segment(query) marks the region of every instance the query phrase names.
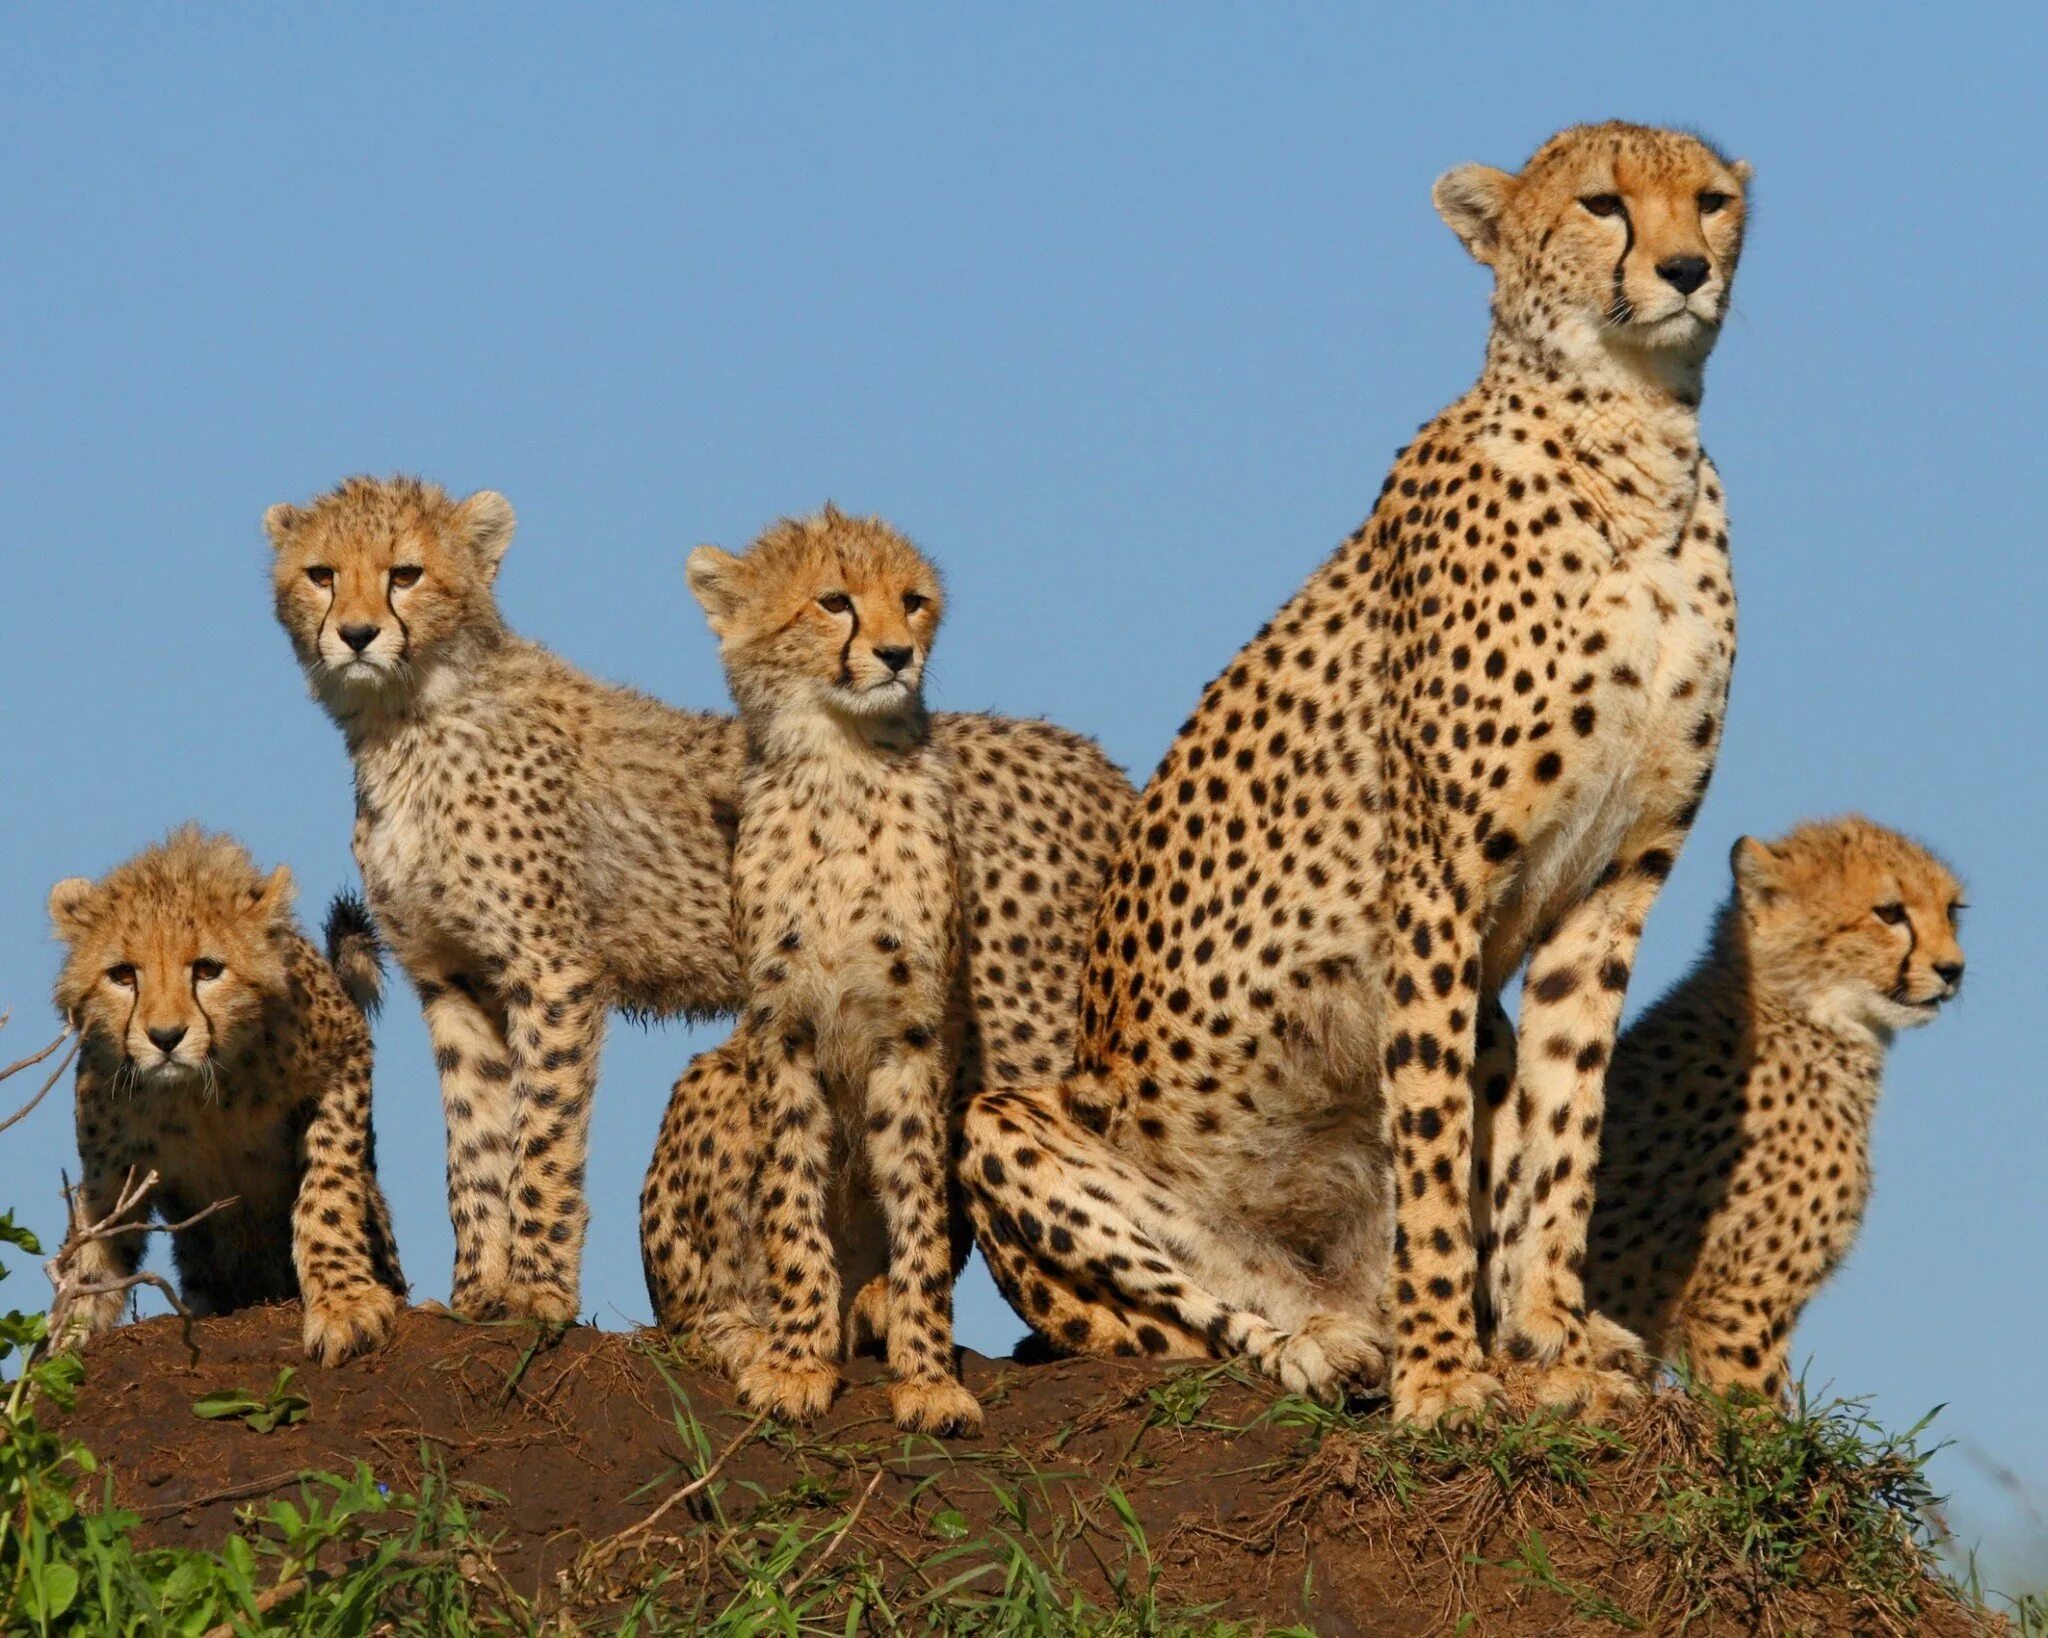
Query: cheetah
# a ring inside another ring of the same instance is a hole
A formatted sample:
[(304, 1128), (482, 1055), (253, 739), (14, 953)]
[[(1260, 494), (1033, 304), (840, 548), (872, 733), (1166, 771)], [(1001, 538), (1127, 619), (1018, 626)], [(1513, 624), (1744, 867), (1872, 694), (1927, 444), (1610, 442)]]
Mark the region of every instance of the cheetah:
[[(583, 1180), (589, 1115), (606, 1015), (711, 1017), (738, 1007), (742, 976), (733, 941), (729, 873), (745, 735), (732, 717), (686, 711), (593, 679), (505, 627), (494, 584), (515, 526), (511, 504), (488, 490), (459, 501), (420, 479), (354, 477), (305, 507), (281, 503), (267, 512), (276, 612), (317, 700), (341, 727), (356, 773), (355, 853), (377, 925), (419, 994), (441, 1077), (455, 1258), (450, 1305), (464, 1316), (573, 1320), (587, 1210)], [(972, 896), (968, 927), (972, 1019), (959, 1059), (963, 1084), (1057, 1075), (1071, 1057), (1081, 939), (1131, 787), (1091, 742), (1045, 723), (940, 713), (932, 731), (959, 766), (958, 829)]]
[(1850, 1249), (1869, 1196), (1869, 1139), (1887, 1048), (1896, 1032), (1927, 1023), (1961, 988), (1965, 963), (1957, 932), (1963, 892), (1952, 870), (1915, 842), (1857, 816), (1801, 826), (1774, 843), (1742, 838), (1732, 850), (1733, 887), (1701, 963), (1621, 1037), (1608, 1078), (1608, 1112), (1588, 1243), (1586, 1295), (1607, 1316), (1638, 1331), (1657, 1359), (1688, 1361), (1697, 1380), (1720, 1392), (1744, 1388), (1770, 1400), (1787, 1393), (1790, 1332), (1804, 1307)]
[(852, 519), (828, 507), (820, 516), (776, 524), (740, 557), (704, 545), (688, 558), (688, 580), (718, 638), (747, 742), (733, 874), (736, 937), (746, 995), (741, 1024), (719, 1058), (740, 1068), (730, 1109), (716, 1111), (731, 1146), (663, 1144), (684, 1233), (649, 1248), (648, 1279), (660, 1313), (694, 1326), (734, 1373), (745, 1401), (783, 1416), (805, 1418), (825, 1410), (836, 1388), (845, 1299), (869, 1294), (893, 1371), (892, 1408), (900, 1428), (941, 1433), (979, 1427), (979, 1405), (955, 1376), (952, 1332), (951, 1065), (962, 1020), (959, 861), (951, 812), (956, 769), (923, 710), (922, 677), (942, 613), (937, 573), (919, 551), (879, 519)]
[[(1076, 1070), (1045, 1088), (991, 1091), (965, 1114), (963, 1180), (978, 1239), (1006, 1295), (1050, 1342), (1076, 1351), (1245, 1356), (1289, 1386), (1329, 1395), (1384, 1380), (1397, 1416), (1422, 1422), (1478, 1414), (1502, 1392), (1482, 1356), (1482, 1308), (1539, 1402), (1599, 1415), (1634, 1393), (1632, 1337), (1584, 1309), (1580, 1273), (1606, 1066), (1642, 921), (1694, 817), (1715, 757), (1734, 649), (1734, 603), (1720, 482), (1697, 441), (1702, 372), (1730, 298), (1749, 172), (1692, 136), (1612, 122), (1553, 136), (1518, 174), (1465, 165), (1435, 184), (1438, 211), (1495, 280), (1492, 331), (1480, 380), (1401, 452), (1370, 516), (1206, 690), (1146, 789), (1121, 842), (1087, 956)], [(1503, 1074), (1501, 987), (1525, 962), (1520, 1075)]]
[[(186, 825), (95, 882), (79, 877), (57, 882), (48, 901), (54, 929), (67, 951), (54, 993), (57, 1008), (82, 1037), (75, 1079), (77, 1139), (83, 1174), (73, 1208), (88, 1223), (110, 1217), (128, 1180), (155, 1169), (160, 1184), (135, 1215), (178, 1222), (220, 1199), (235, 1202), (173, 1237), (181, 1302), (196, 1315), (223, 1313), (249, 1304), (302, 1297), (305, 1352), (329, 1366), (384, 1342), (406, 1292), (384, 1197), (374, 1172), (369, 1015), (378, 1001), (382, 969), (374, 934), (358, 900), (337, 898), (327, 919), (325, 958), (304, 937), (292, 916), (293, 878), (285, 866), (264, 877), (236, 841)], [(77, 1270), (88, 1281), (118, 1280), (139, 1268), (145, 1237), (139, 1233), (84, 1244)], [(118, 1324), (127, 1294), (111, 1290), (84, 1299), (78, 1336)]]

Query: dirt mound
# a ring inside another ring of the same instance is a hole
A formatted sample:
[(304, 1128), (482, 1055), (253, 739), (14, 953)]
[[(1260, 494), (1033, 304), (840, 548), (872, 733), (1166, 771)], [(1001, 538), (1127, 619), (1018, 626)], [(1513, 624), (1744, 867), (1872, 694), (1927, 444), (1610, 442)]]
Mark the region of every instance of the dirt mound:
[(968, 1356), (965, 1376), (989, 1411), (983, 1437), (942, 1443), (895, 1433), (869, 1367), (818, 1429), (790, 1431), (739, 1412), (725, 1383), (650, 1336), (466, 1325), (436, 1313), (409, 1312), (386, 1352), (330, 1371), (297, 1361), (304, 1417), (259, 1434), (247, 1418), (201, 1419), (195, 1400), (239, 1388), (261, 1399), (297, 1352), (297, 1311), (279, 1307), (197, 1324), (195, 1359), (174, 1319), (145, 1322), (94, 1341), (68, 1431), (98, 1453), (149, 1541), (209, 1548), (238, 1530), (237, 1508), (295, 1492), (303, 1472), (368, 1468), (397, 1494), (445, 1478), (486, 1546), (467, 1550), (464, 1573), (525, 1622), (546, 1611), (600, 1626), (639, 1596), (708, 1618), (764, 1595), (803, 1603), (807, 1622), (923, 1630), (1004, 1600), (1042, 1599), (1077, 1631), (1134, 1611), (1158, 1631), (1195, 1618), (1376, 1634), (1591, 1630), (1800, 1631), (1979, 1632), (1994, 1624), (1932, 1577), (1914, 1536), (1917, 1462), (1838, 1418), (1746, 1419), (1666, 1393), (1624, 1427), (1603, 1433), (1543, 1421), (1507, 1422), (1466, 1435), (1404, 1433), (1378, 1415), (1336, 1415), (1244, 1380), (1234, 1370), (1081, 1360), (1033, 1364)]

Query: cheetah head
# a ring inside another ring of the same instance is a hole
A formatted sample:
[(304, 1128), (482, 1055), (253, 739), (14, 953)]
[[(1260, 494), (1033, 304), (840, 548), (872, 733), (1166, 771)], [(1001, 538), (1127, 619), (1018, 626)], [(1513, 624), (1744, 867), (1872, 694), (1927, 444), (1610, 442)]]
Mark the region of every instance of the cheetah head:
[(1754, 983), (1837, 1032), (1888, 1038), (1892, 1032), (1926, 1023), (1961, 987), (1965, 962), (1958, 935), (1963, 889), (1952, 871), (1924, 847), (1858, 816), (1803, 825), (1775, 842), (1739, 839), (1731, 856), (1736, 888), (1733, 905)]
[(1476, 259), (1495, 270), (1495, 324), (1510, 334), (1551, 346), (1577, 364), (1614, 354), (1658, 374), (1698, 367), (1711, 349), (1726, 311), (1743, 236), (1749, 165), (1728, 160), (1691, 134), (1614, 122), (1568, 129), (1547, 141), (1518, 175), (1475, 164), (1452, 169), (1435, 183), (1434, 200), (1440, 213)]
[(493, 582), (514, 528), (513, 508), (501, 495), (483, 490), (458, 503), (435, 485), (404, 477), (383, 480), (354, 476), (305, 507), (275, 504), (263, 520), (275, 550), (273, 573), (276, 615), (288, 635), (316, 697), (342, 719), (409, 693), (434, 676), (441, 663), (478, 638), (502, 633)]
[(749, 716), (820, 710), (855, 721), (898, 718), (921, 711), (925, 664), (941, 617), (942, 593), (937, 571), (918, 549), (879, 518), (851, 519), (828, 504), (820, 515), (778, 522), (740, 556), (706, 545), (693, 550), (685, 566), (688, 582), (719, 641), (735, 701)]
[(238, 842), (186, 825), (96, 882), (76, 877), (56, 883), (48, 900), (53, 926), (67, 953), (53, 993), (57, 1007), (84, 1037), (85, 1050), (125, 1082), (170, 1090), (197, 1082), (239, 1050), (258, 1026), (267, 1001), (286, 989), (285, 965), (279, 935), (291, 927), (292, 876), (285, 866), (264, 877)]

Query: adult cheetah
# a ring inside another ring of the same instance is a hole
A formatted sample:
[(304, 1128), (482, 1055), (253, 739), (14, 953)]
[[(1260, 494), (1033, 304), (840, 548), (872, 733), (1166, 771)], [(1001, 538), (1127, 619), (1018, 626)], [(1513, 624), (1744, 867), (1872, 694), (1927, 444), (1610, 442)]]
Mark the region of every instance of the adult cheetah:
[(1960, 989), (1965, 966), (1957, 929), (1963, 891), (1952, 871), (1923, 847), (1860, 816), (1802, 826), (1771, 844), (1743, 838), (1732, 851), (1733, 886), (1701, 963), (1621, 1037), (1608, 1078), (1607, 1119), (1588, 1243), (1586, 1295), (1604, 1314), (1639, 1331), (1655, 1357), (1688, 1361), (1697, 1378), (1717, 1391), (1744, 1388), (1771, 1399), (1787, 1392), (1791, 1327), (1851, 1246), (1870, 1194), (1869, 1141), (1886, 1051), (1897, 1032), (1927, 1023)]
[[(371, 1041), (366, 1015), (378, 999), (381, 971), (374, 934), (355, 900), (339, 898), (328, 915), (324, 958), (297, 929), (289, 869), (261, 875), (238, 842), (185, 826), (97, 881), (71, 877), (54, 886), (48, 903), (56, 934), (67, 946), (54, 1001), (82, 1037), (76, 1077), (76, 1129), (83, 1174), (74, 1209), (89, 1223), (111, 1216), (128, 1180), (155, 1169), (160, 1183), (134, 1217), (188, 1218), (218, 1199), (234, 1203), (185, 1229), (172, 1241), (181, 1299), (195, 1314), (221, 1313), (256, 1302), (302, 1297), (305, 1352), (329, 1365), (383, 1342), (405, 1294), (385, 1200), (376, 1179), (371, 1114)], [(139, 1233), (85, 1243), (76, 1270), (86, 1281), (114, 1281), (139, 1267), (145, 1238)], [(107, 1290), (81, 1304), (79, 1334), (118, 1324), (127, 1294)]]
[[(572, 1320), (578, 1307), (587, 1130), (605, 1014), (714, 1016), (738, 1006), (741, 975), (733, 944), (729, 868), (745, 736), (731, 717), (684, 711), (591, 678), (505, 628), (493, 586), (515, 525), (510, 503), (488, 490), (459, 501), (419, 480), (352, 478), (306, 507), (280, 504), (268, 512), (276, 612), (317, 698), (344, 731), (356, 774), (355, 853), (378, 924), (420, 995), (441, 1076), (456, 1257), (450, 1303), (464, 1315)], [(1044, 723), (941, 713), (932, 731), (959, 764), (958, 828), (969, 881), (970, 1026), (959, 1064), (964, 1086), (1056, 1075), (1070, 1059), (1081, 939), (1104, 874), (1112, 829), (1132, 799), (1128, 783), (1091, 742)]]
[[(1642, 921), (1696, 812), (1718, 745), (1735, 637), (1721, 488), (1696, 431), (1703, 367), (1725, 311), (1742, 235), (1747, 171), (1691, 136), (1618, 123), (1570, 129), (1546, 142), (1519, 175), (1466, 165), (1436, 183), (1438, 210), (1495, 279), (1492, 333), (1480, 381), (1402, 451), (1370, 517), (1208, 688), (1148, 787), (1120, 848), (1088, 955), (1077, 1071), (1059, 1087), (988, 1095), (967, 1113), (963, 1176), (979, 1240), (1010, 1300), (1049, 1337), (1075, 1350), (1246, 1354), (1284, 1382), (1325, 1394), (1380, 1374), (1390, 1342), (1393, 1409), (1408, 1420), (1476, 1412), (1500, 1392), (1481, 1359), (1477, 1251), (1489, 1236), (1498, 1346), (1527, 1361), (1540, 1400), (1597, 1411), (1635, 1388), (1617, 1364), (1634, 1340), (1587, 1316), (1579, 1280), (1606, 1065)], [(1519, 1082), (1479, 1055), (1482, 1021), (1504, 1043), (1498, 991), (1526, 959)]]
[(672, 1106), (644, 1196), (644, 1252), (650, 1292), (665, 1326), (696, 1330), (735, 1375), (744, 1400), (788, 1417), (822, 1412), (836, 1388), (844, 1306), (863, 1294), (896, 1376), (889, 1390), (899, 1427), (943, 1433), (979, 1426), (979, 1406), (956, 1377), (952, 1333), (952, 1064), (964, 1021), (954, 758), (932, 738), (921, 690), (942, 610), (938, 576), (921, 552), (880, 520), (848, 518), (829, 507), (819, 516), (777, 524), (738, 558), (707, 545), (690, 555), (688, 578), (716, 633), (748, 742), (732, 888), (746, 999), (741, 1025), (715, 1059), (739, 1066), (715, 1102), (699, 1084)]

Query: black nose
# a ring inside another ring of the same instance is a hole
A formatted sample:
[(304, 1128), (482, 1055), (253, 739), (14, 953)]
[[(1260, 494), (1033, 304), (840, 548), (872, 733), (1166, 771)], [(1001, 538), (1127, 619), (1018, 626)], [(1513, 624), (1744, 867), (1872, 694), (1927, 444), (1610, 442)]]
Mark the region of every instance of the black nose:
[(1959, 986), (1966, 969), (1963, 962), (1949, 962), (1947, 963), (1935, 963), (1933, 969), (1940, 978), (1951, 987)]
[(355, 652), (362, 653), (378, 635), (379, 628), (372, 625), (359, 624), (342, 626), (338, 631), (344, 642)]
[(187, 1033), (187, 1028), (183, 1025), (166, 1027), (151, 1027), (146, 1030), (149, 1038), (162, 1052), (169, 1053), (183, 1040)]
[(1707, 281), (1710, 270), (1708, 260), (1697, 256), (1676, 256), (1657, 263), (1656, 271), (1663, 280), (1688, 297)]
[(875, 656), (894, 673), (899, 672), (909, 665), (913, 657), (913, 648), (905, 646), (879, 647), (874, 649)]

